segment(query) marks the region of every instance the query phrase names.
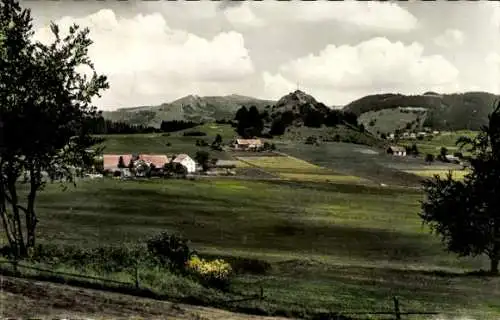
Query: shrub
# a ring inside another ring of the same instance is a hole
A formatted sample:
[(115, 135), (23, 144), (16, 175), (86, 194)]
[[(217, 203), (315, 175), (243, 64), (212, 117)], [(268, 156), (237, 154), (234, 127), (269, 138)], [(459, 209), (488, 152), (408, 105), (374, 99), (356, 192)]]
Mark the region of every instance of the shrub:
[(166, 231), (156, 235), (147, 240), (147, 248), (149, 253), (158, 260), (159, 263), (169, 268), (173, 271), (183, 272), (186, 264), (193, 253), (188, 246), (188, 240), (176, 235), (169, 235)]
[(230, 264), (221, 259), (217, 259), (210, 261), (208, 261), (198, 257), (197, 255), (193, 255), (186, 264), (187, 270), (199, 280), (203, 284), (207, 286), (214, 287), (223, 290), (227, 290), (229, 286), (231, 276), (233, 272), (232, 268)]
[(183, 135), (186, 136), (204, 136), (208, 135), (204, 132), (198, 131), (187, 131), (189, 132), (184, 132)]

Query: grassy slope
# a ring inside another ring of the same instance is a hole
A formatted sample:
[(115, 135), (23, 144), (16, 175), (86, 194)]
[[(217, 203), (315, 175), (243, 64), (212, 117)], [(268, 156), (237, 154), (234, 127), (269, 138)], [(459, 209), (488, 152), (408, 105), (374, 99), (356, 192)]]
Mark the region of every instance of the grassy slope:
[(326, 127), (324, 126), (320, 128), (303, 127), (289, 127), (284, 135), (276, 138), (277, 141), (285, 141), (283, 142), (291, 141), (304, 143), (307, 138), (311, 136), (315, 136), (321, 140), (324, 139), (331, 139), (338, 135), (343, 139), (350, 139), (349, 141), (355, 142), (361, 144), (373, 146), (380, 145), (382, 141), (366, 133), (362, 133), (357, 130), (347, 126), (340, 125), (336, 127)]
[(206, 320), (224, 319), (233, 320), (248, 319), (277, 320), (285, 318), (273, 318), (254, 316), (229, 312), (224, 310), (173, 303), (165, 301), (159, 301), (120, 294), (88, 289), (77, 288), (64, 285), (32, 281), (7, 277), (2, 277), (2, 289), (0, 293), (1, 309), (1, 315), (9, 318), (40, 319), (114, 319), (118, 318), (147, 319)]
[[(235, 136), (233, 128), (229, 125), (206, 124), (193, 128), (171, 133), (167, 135), (161, 133), (147, 134), (115, 135), (109, 135), (103, 136), (106, 140), (104, 144), (105, 149), (104, 153), (137, 153), (170, 154), (186, 153), (193, 157), (198, 150), (205, 150), (209, 152), (211, 156), (220, 159), (230, 159), (230, 156), (224, 152), (213, 151), (208, 147), (200, 147), (196, 146), (196, 140), (201, 139), (205, 140), (210, 144), (215, 138), (216, 134), (221, 134), (223, 141), (227, 141), (231, 139)], [(182, 136), (185, 131), (201, 131), (207, 133), (207, 136), (199, 137)], [(165, 145), (168, 143), (172, 144), (169, 146)]]
[[(406, 124), (413, 121), (417, 119), (418, 115), (414, 113), (410, 112), (405, 113), (400, 111), (400, 109), (383, 109), (385, 110), (365, 112), (359, 116), (359, 122), (363, 123), (365, 127), (371, 132), (375, 134), (379, 131), (381, 133), (385, 133), (387, 134), (393, 132), (397, 129), (403, 128), (404, 130)], [(375, 124), (372, 126), (369, 125), (372, 120), (375, 120)]]
[(390, 306), (390, 297), (395, 294), (401, 296), (404, 308), (450, 312), (466, 310), (470, 313), (477, 311), (500, 311), (496, 302), (500, 297), (497, 280), (486, 281), (454, 274), (442, 276), (430, 272), (438, 268), (458, 272), (486, 266), (482, 260), (458, 259), (443, 252), (438, 240), (423, 229), (417, 215), (421, 194), (415, 191), (397, 189), (315, 183), (299, 183), (279, 181), (263, 182), (220, 180), (188, 181), (181, 180), (153, 181), (124, 181), (105, 180), (97, 182), (81, 182), (77, 188), (62, 192), (53, 185), (39, 196), (40, 237), (43, 241), (88, 245), (128, 243), (165, 229), (183, 233), (192, 240), (195, 247), (203, 252), (225, 255), (251, 256), (271, 261), (275, 270), (264, 276), (239, 275), (234, 282), (236, 289), (243, 291), (253, 288), (255, 282), (261, 282), (269, 299), (265, 303), (290, 308), (300, 306), (309, 308), (341, 311), (352, 310), (379, 310)]
[(426, 139), (422, 140), (405, 141), (405, 140), (400, 141), (400, 145), (408, 145), (416, 143), (419, 151), (423, 154), (430, 153), (430, 154), (439, 155), (441, 147), (447, 148), (449, 154), (459, 151), (459, 147), (456, 144), (457, 139), (462, 136), (475, 137), (479, 132), (464, 130), (450, 132), (450, 131), (441, 132), (439, 135), (434, 136), (431, 140)]
[(233, 95), (227, 96), (213, 96), (205, 97), (187, 96), (174, 101), (157, 106), (149, 106), (126, 109), (121, 109), (109, 112), (104, 112), (103, 116), (107, 119), (115, 121), (121, 121), (138, 125), (146, 125), (159, 127), (162, 120), (190, 120), (198, 122), (205, 121), (210, 121), (222, 119), (232, 119), (239, 108), (244, 105), (248, 107), (254, 105), (261, 109), (268, 105), (274, 104), (274, 101), (264, 100), (243, 96)]

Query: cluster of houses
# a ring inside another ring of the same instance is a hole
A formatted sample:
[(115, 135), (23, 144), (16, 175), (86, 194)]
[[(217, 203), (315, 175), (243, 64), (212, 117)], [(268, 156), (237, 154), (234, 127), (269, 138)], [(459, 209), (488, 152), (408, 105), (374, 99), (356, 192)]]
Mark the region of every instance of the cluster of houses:
[(391, 133), (386, 137), (390, 140), (403, 139), (415, 140), (416, 139), (437, 135), (441, 132), (437, 131), (434, 131), (426, 130), (425, 131), (417, 132), (404, 132), (400, 134), (392, 133)]
[[(179, 154), (175, 156), (144, 154), (135, 155), (129, 154), (103, 154), (103, 170), (105, 174), (111, 174), (116, 177), (120, 177), (124, 178), (133, 177), (163, 176), (169, 173), (174, 173), (185, 175), (192, 175), (197, 173), (203, 171), (202, 165), (198, 163), (187, 154)], [(236, 161), (218, 160), (213, 159), (210, 163), (209, 168), (205, 173), (210, 175), (219, 174), (233, 174), (236, 167)]]

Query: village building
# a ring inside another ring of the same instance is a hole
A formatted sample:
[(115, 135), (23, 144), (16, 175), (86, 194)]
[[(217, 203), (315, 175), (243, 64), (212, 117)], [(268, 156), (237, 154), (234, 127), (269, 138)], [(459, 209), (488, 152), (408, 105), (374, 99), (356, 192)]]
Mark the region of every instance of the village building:
[(132, 155), (130, 154), (119, 155), (115, 154), (104, 154), (103, 157), (103, 167), (104, 171), (110, 171), (112, 172), (120, 170), (120, 168), (118, 168), (119, 158), (122, 157), (123, 159), (124, 165), (127, 167), (129, 163), (132, 158)]
[(226, 174), (230, 175), (231, 174), (235, 174), (235, 170), (237, 166), (237, 161), (227, 160), (217, 160), (211, 167), (211, 172), (218, 174)]
[(259, 139), (236, 139), (235, 143), (233, 145), (234, 149), (239, 150), (253, 150), (253, 151), (262, 149), (263, 148), (263, 144), (261, 140)]
[(168, 157), (165, 155), (156, 155), (146, 154), (143, 154), (139, 155), (139, 160), (141, 160), (148, 164), (149, 166), (154, 165), (155, 168), (163, 168), (169, 161)]
[(449, 160), (449, 162), (458, 164), (460, 163), (460, 159), (456, 156), (452, 155), (446, 155), (445, 157), (448, 162)]
[(185, 167), (188, 174), (196, 172), (196, 163), (189, 155), (185, 154), (178, 154), (172, 161), (172, 163), (178, 163)]
[(406, 149), (402, 147), (396, 146), (391, 146), (387, 149), (387, 153), (396, 156), (406, 156)]

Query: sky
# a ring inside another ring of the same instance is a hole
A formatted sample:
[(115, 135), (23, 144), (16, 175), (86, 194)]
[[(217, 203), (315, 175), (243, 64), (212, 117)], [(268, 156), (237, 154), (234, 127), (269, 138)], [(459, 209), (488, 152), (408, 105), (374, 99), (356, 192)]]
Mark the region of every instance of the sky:
[(429, 91), (444, 93), (472, 91), (500, 92), (500, 1), (455, 2), (389, 1), (384, 2), (328, 1), (301, 2), (261, 1), (231, 2), (227, 1), (47, 1), (23, 0), (22, 5), (31, 9), (34, 20), (35, 40), (49, 43), (53, 38), (48, 25), (52, 20), (64, 31), (73, 23), (90, 28), (90, 37), (94, 42), (89, 51), (98, 73), (106, 75), (111, 87), (93, 102), (102, 110), (160, 104), (191, 94), (200, 96), (237, 94), (275, 100), (298, 88), (328, 105), (340, 106), (369, 94), (386, 93), (420, 94)]

